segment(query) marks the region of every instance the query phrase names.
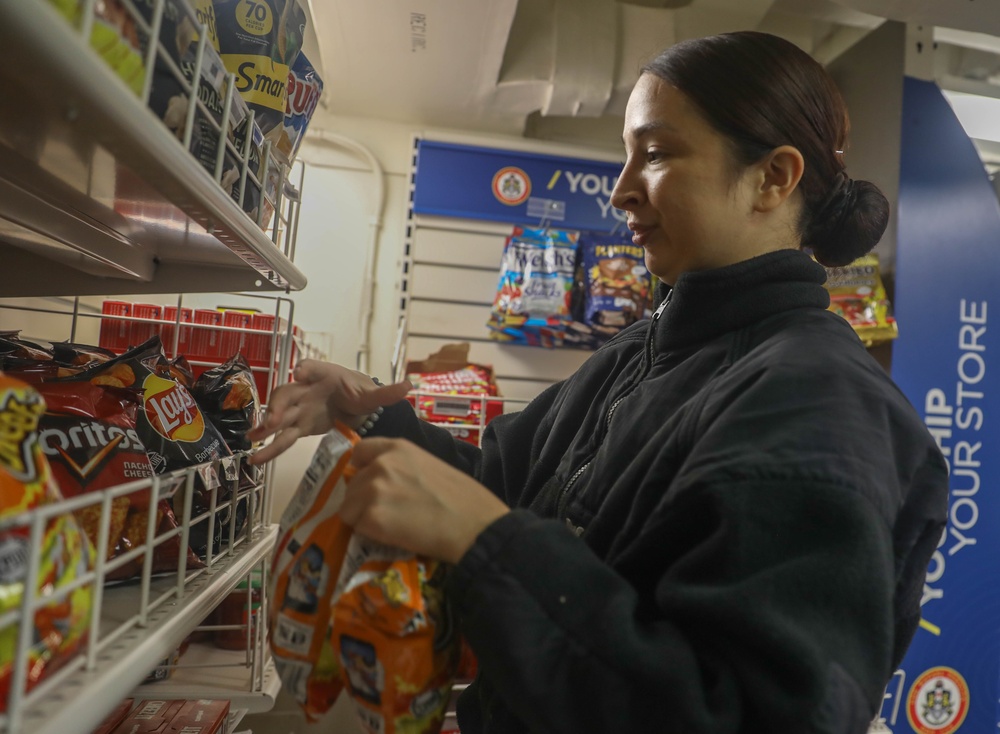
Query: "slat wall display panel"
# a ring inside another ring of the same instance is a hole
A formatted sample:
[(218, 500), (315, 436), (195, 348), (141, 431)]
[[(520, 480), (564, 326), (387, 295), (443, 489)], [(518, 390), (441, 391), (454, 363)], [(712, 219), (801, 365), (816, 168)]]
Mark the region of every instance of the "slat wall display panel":
[(424, 216), (411, 219), (408, 264), (404, 274), (404, 307), (406, 318), (404, 360), (423, 360), (445, 344), (463, 341), (470, 343), (469, 359), (474, 362), (493, 366), (496, 380), (502, 396), (519, 402), (504, 403), (505, 412), (515, 411), (552, 384), (569, 376), (586, 360), (590, 352), (572, 349), (552, 350), (499, 343), (489, 340), (488, 320), (499, 277), (499, 266), (506, 238), (512, 233), (512, 225)]
[(468, 268), (481, 268), (497, 274), (506, 237), (511, 231), (509, 227), (503, 233), (460, 230), (450, 230), (437, 227), (418, 227), (414, 235), (413, 260), (415, 264), (425, 263), (450, 265), (459, 264)]
[(411, 336), (431, 336), (450, 335), (454, 338), (464, 340), (483, 340), (487, 338), (486, 325), (491, 309), (490, 305), (459, 305), (439, 301), (419, 300), (414, 298), (410, 303), (409, 332)]
[[(498, 272), (463, 267), (457, 264), (448, 266), (423, 264), (414, 264), (410, 273), (410, 295), (411, 299), (469, 303), (476, 305), (491, 305), (498, 280)], [(486, 327), (484, 322), (482, 336), (486, 337)]]

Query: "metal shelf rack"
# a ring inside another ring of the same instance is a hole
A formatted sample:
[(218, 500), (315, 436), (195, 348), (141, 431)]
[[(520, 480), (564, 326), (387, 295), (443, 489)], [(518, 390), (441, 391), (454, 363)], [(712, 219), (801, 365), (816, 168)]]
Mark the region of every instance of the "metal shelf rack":
[(0, 251), (6, 265), (0, 273), (0, 290), (5, 296), (294, 290), (305, 287), (306, 277), (290, 260), (298, 213), (298, 192), (285, 182), (277, 187), (276, 210), (282, 212), (281, 201), (290, 204), (290, 214), (279, 215), (288, 236), (282, 248), (258, 226), (98, 55), (92, 52), (81, 32), (71, 27), (49, 2), (36, 0), (0, 4), (0, 42), (19, 62), (0, 75), (0, 95), (11, 103), (0, 106)]

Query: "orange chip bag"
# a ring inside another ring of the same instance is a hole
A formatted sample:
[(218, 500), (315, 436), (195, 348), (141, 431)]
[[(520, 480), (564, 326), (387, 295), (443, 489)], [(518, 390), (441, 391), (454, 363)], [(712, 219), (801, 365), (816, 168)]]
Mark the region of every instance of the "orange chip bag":
[(328, 710), (346, 685), (365, 730), (382, 734), (432, 734), (441, 728), (459, 656), (458, 640), (443, 596), (444, 565), (355, 535), (337, 516), (350, 475), (349, 459), (358, 436), (340, 425), (324, 437), (280, 523), (271, 576), (270, 639), (276, 665), (283, 683), (313, 720)]
[[(77, 580), (91, 569), (94, 558), (93, 548), (71, 513), (58, 514), (46, 522), (38, 548), (31, 548), (30, 527), (3, 522), (41, 506), (62, 500), (39, 440), (38, 424), (46, 405), (38, 392), (24, 383), (0, 373), (0, 615), (21, 608), (31, 554), (39, 556), (35, 590), (36, 598), (53, 596), (52, 601), (39, 607), (30, 622), (35, 630), (27, 652), (26, 684), (28, 691), (78, 652), (88, 633), (91, 608), (91, 585), (84, 585), (58, 598), (53, 593)], [(0, 712), (6, 709), (13, 671), (20, 621), (0, 628)]]

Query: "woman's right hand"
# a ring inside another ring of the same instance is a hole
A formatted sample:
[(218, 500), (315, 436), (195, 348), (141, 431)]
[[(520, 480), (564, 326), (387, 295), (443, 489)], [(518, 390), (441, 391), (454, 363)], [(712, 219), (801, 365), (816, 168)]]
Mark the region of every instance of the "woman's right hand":
[(408, 381), (382, 386), (376, 385), (372, 379), (363, 373), (338, 365), (315, 360), (304, 360), (295, 367), (294, 381), (275, 389), (271, 394), (267, 410), (262, 421), (246, 435), (253, 442), (262, 441), (273, 435), (274, 440), (251, 456), (250, 463), (261, 464), (278, 456), (290, 447), (299, 437), (327, 433), (337, 420), (357, 429), (369, 415), (381, 406), (386, 406), (404, 399), (412, 386)]

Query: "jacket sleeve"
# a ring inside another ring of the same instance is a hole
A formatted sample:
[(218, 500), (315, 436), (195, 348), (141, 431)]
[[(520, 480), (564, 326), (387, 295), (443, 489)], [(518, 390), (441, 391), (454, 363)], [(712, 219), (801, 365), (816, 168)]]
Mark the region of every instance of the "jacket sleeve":
[[(859, 487), (816, 469), (810, 462), (783, 470), (748, 447), (737, 457), (733, 433), (749, 426), (732, 425), (705, 439), (689, 457), (693, 469), (676, 477), (670, 498), (642, 521), (642, 538), (611, 567), (560, 523), (517, 510), (490, 525), (463, 558), (449, 581), (467, 639), (479, 657), (483, 685), (493, 688), (507, 707), (534, 732), (581, 734), (614, 731), (656, 731), (688, 733), (783, 732), (865, 733), (894, 665), (894, 597), (898, 579), (890, 514)], [(940, 533), (940, 507), (928, 505), (918, 520), (924, 540)], [(934, 545), (921, 541), (906, 562), (922, 574)], [(794, 430), (760, 440), (809, 441), (808, 429), (796, 440)], [(942, 476), (933, 472), (932, 490), (940, 495)], [(460, 706), (460, 714), (479, 715), (475, 706)]]
[(386, 408), (384, 414), (367, 435), (409, 440), (437, 457), (480, 481), (510, 506), (516, 504), (517, 492), (524, 485), (545, 436), (552, 405), (558, 398), (562, 382), (549, 387), (527, 405), (523, 411), (497, 416), (485, 429), (481, 449), (467, 442), (456, 439), (445, 429), (419, 419), (409, 402), (402, 401)]

